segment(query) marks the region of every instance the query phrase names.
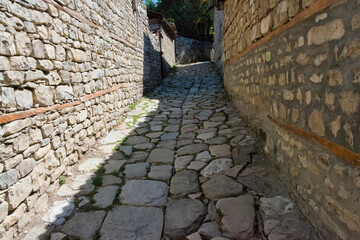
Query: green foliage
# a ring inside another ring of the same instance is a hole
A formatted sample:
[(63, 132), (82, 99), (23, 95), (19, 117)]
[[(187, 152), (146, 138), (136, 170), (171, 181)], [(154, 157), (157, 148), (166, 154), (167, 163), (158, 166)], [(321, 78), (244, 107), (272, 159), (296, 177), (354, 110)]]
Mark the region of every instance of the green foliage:
[(64, 176), (60, 176), (59, 179), (59, 184), (62, 185), (66, 182), (66, 177)]
[(161, 13), (170, 21), (175, 23), (179, 34), (182, 36), (192, 38), (203, 40), (212, 40), (213, 36), (213, 30), (211, 30), (213, 26), (213, 11), (209, 10), (209, 5), (207, 0), (160, 0), (155, 3), (151, 0), (143, 0), (149, 10), (155, 11)]
[(93, 178), (92, 183), (94, 186), (99, 187), (102, 185), (102, 176), (98, 176), (100, 175), (96, 176), (97, 177)]
[(177, 71), (178, 70), (176, 65), (173, 65), (171, 69), (171, 72), (176, 73)]

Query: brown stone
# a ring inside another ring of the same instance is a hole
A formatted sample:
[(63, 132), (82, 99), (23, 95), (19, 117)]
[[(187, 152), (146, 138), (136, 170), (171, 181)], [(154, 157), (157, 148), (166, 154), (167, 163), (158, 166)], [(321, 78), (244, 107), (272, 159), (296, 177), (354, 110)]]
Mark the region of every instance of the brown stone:
[(357, 113), (358, 111), (360, 100), (360, 95), (357, 93), (353, 91), (343, 91), (341, 92), (340, 93), (340, 101), (339, 99), (340, 106), (343, 112), (349, 115)]
[(309, 125), (309, 126), (313, 132), (321, 136), (325, 136), (325, 131), (324, 120), (322, 115), (320, 111), (316, 110), (315, 110), (310, 114), (309, 119), (308, 123)]
[(309, 31), (307, 35), (308, 41), (308, 45), (313, 45), (311, 44), (317, 45), (321, 45), (326, 42), (333, 40), (337, 40), (342, 38), (344, 36), (345, 32), (343, 21), (340, 19), (336, 19), (324, 25), (320, 26), (312, 27)]

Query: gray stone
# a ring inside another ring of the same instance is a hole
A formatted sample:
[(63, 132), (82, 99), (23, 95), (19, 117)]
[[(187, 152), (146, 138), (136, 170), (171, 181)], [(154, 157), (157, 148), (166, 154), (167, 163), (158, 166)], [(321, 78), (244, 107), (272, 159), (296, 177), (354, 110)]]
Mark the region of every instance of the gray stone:
[(7, 202), (5, 201), (4, 201), (0, 203), (0, 222), (1, 222), (7, 217), (8, 213), (8, 208), (9, 206)]
[(130, 136), (132, 137), (128, 137), (128, 138), (124, 143), (129, 145), (133, 145), (145, 143), (149, 143), (150, 141), (151, 140), (147, 138), (142, 136)]
[(79, 238), (82, 240), (93, 239), (93, 238), (98, 230), (99, 230), (106, 215), (106, 211), (94, 211), (92, 212), (76, 213), (71, 219), (67, 221), (61, 231), (70, 236)]
[(271, 197), (273, 197), (280, 194), (286, 194), (286, 192), (282, 184), (276, 177), (272, 176), (250, 175), (242, 176), (243, 173), (246, 169), (237, 177), (236, 181), (253, 190), (258, 194), (262, 196)]
[(0, 89), (0, 94), (2, 101), (0, 102), (0, 106), (4, 108), (12, 108), (16, 107), (15, 94), (15, 92), (13, 88), (3, 87), (1, 88)]
[(182, 156), (177, 158), (176, 157), (174, 165), (176, 172), (178, 172), (186, 168), (186, 167), (194, 158), (194, 156)]
[(209, 152), (210, 151), (204, 151), (202, 152), (197, 154), (196, 158), (194, 159), (197, 160), (205, 162), (209, 162), (211, 160), (211, 156)]
[(0, 34), (0, 42), (2, 43), (0, 47), (0, 53), (1, 55), (12, 56), (16, 54), (16, 50), (14, 42), (14, 38), (13, 35), (7, 32), (2, 31)]
[(118, 177), (111, 175), (106, 175), (104, 176), (103, 177), (102, 182), (102, 186), (118, 185), (122, 183), (122, 179)]
[(179, 172), (178, 172), (172, 177), (170, 187), (170, 193), (176, 197), (182, 197), (187, 195), (188, 194), (192, 193), (196, 193), (200, 190), (198, 178), (196, 171), (190, 170), (184, 170)]
[(147, 180), (130, 180), (125, 183), (119, 198), (122, 204), (125, 204), (137, 206), (163, 206), (167, 203), (168, 188), (167, 184), (162, 182)]
[[(131, 146), (122, 146), (119, 148), (120, 152), (121, 152), (128, 156), (131, 156), (133, 152), (133, 147)], [(136, 144), (135, 146), (137, 146)]]
[(25, 119), (23, 120), (19, 120), (8, 123), (9, 124), (4, 125), (3, 129), (4, 131), (4, 135), (7, 136), (18, 132), (27, 127), (31, 126), (32, 122), (31, 123), (31, 119)]
[(42, 219), (46, 222), (50, 223), (54, 223), (58, 220), (57, 219), (70, 216), (73, 212), (75, 208), (75, 206), (72, 200), (65, 200), (63, 201), (55, 201), (53, 207), (49, 209)]
[(262, 215), (265, 220), (269, 218), (275, 218), (281, 216), (294, 211), (294, 205), (291, 200), (288, 199), (280, 195), (279, 195), (272, 198), (260, 198), (260, 207)]
[(105, 174), (109, 174), (110, 173), (119, 171), (122, 166), (126, 163), (126, 160), (110, 160), (109, 162), (108, 160), (104, 166), (105, 170)]
[(168, 181), (171, 178), (172, 174), (173, 167), (168, 165), (161, 165), (159, 166), (152, 166), (150, 169), (150, 173), (149, 171), (148, 177), (152, 179), (164, 181)]
[(210, 132), (208, 133), (203, 133), (198, 135), (197, 138), (203, 140), (207, 140), (213, 138), (216, 134), (216, 132)]
[(74, 95), (73, 88), (71, 86), (67, 86), (63, 85), (64, 86), (60, 86), (56, 87), (56, 99), (59, 100), (69, 100), (73, 99)]
[[(23, 177), (30, 173), (36, 165), (37, 163), (33, 158), (29, 158), (24, 160), (17, 166), (17, 170), (19, 171), (20, 177)], [(1, 180), (0, 181), (0, 187), (1, 185)], [(1, 178), (1, 174), (0, 177)]]
[(175, 140), (179, 134), (178, 132), (172, 132), (170, 133), (166, 133), (161, 136), (161, 140)]
[(191, 234), (186, 237), (187, 240), (202, 240), (201, 236), (198, 232), (194, 232), (196, 233)]
[(28, 176), (18, 181), (16, 184), (9, 188), (8, 192), (6, 194), (6, 199), (9, 204), (9, 210), (13, 210), (14, 209), (24, 200), (29, 196), (32, 191), (32, 181), (30, 176)]
[(166, 149), (174, 150), (176, 146), (177, 141), (173, 140), (169, 140), (165, 141), (161, 141), (157, 144), (157, 148), (161, 148)]
[(135, 179), (145, 177), (150, 166), (150, 164), (148, 163), (137, 163), (135, 164), (129, 164), (125, 166), (125, 170), (124, 173), (126, 174), (126, 178), (129, 179)]
[(16, 182), (18, 178), (19, 173), (18, 171), (14, 169), (11, 169), (8, 171), (0, 174), (0, 189), (5, 189), (11, 186), (16, 183)]
[(33, 105), (33, 101), (32, 92), (27, 90), (24, 90), (20, 91), (15, 91), (15, 97), (18, 109), (28, 109), (32, 107)]
[(206, 214), (206, 209), (204, 205), (201, 201), (197, 200), (187, 199), (181, 199), (179, 200), (173, 200), (168, 204), (165, 215), (165, 219), (164, 234), (172, 239), (184, 239), (188, 235), (198, 229), (200, 225)]
[(189, 145), (182, 147), (178, 150), (177, 149), (177, 153), (179, 156), (184, 155), (191, 155), (196, 154), (200, 152), (208, 150), (208, 146), (205, 144), (193, 144)]
[(120, 187), (118, 186), (105, 186), (107, 187), (102, 187), (98, 189), (96, 194), (94, 196), (94, 200), (97, 202), (93, 205), (95, 206), (103, 208), (105, 208), (111, 205), (113, 202), (115, 198), (116, 194)]
[(100, 231), (101, 239), (105, 240), (109, 240), (118, 239), (121, 237), (121, 239), (136, 239), (149, 240), (160, 239), (162, 231), (163, 225), (163, 213), (161, 209), (152, 207), (140, 207), (124, 206), (120, 206), (109, 212), (106, 218)]
[(78, 171), (81, 172), (88, 172), (96, 170), (99, 165), (104, 163), (104, 159), (100, 158), (91, 158), (89, 159), (88, 159), (78, 167)]
[(187, 169), (198, 171), (204, 168), (207, 164), (206, 162), (198, 161), (193, 161), (190, 163), (191, 164), (187, 166)]
[(232, 161), (230, 158), (219, 158), (221, 159), (216, 159), (212, 161), (201, 171), (201, 175), (205, 177), (209, 177), (215, 174), (221, 174), (225, 172), (230, 168), (233, 166)]
[(216, 205), (216, 208), (220, 210), (223, 216), (221, 219), (221, 224), (222, 228), (223, 236), (228, 237), (234, 239), (247, 239), (251, 238), (254, 234), (255, 211), (254, 206), (254, 201), (253, 197), (248, 195), (244, 195), (236, 198), (228, 198), (219, 200)]
[(230, 145), (224, 144), (222, 145), (211, 145), (209, 148), (211, 155), (217, 158), (224, 158), (231, 157)]
[(217, 200), (223, 198), (236, 196), (240, 195), (243, 191), (243, 186), (229, 177), (222, 175), (217, 175), (213, 177), (208, 181), (201, 185), (201, 187), (206, 197), (212, 200)]
[(162, 149), (156, 148), (158, 149), (154, 149), (150, 154), (147, 162), (154, 163), (173, 164), (174, 160), (174, 151), (167, 149)]
[(206, 237), (209, 238), (219, 237), (221, 236), (221, 232), (219, 230), (217, 225), (215, 221), (211, 222), (208, 222), (201, 225), (198, 231), (201, 235)]

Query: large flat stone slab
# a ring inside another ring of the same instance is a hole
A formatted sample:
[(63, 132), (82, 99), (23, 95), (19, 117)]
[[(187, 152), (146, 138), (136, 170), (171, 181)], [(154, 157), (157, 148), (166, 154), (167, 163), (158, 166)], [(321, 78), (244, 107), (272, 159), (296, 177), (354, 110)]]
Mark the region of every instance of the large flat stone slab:
[(206, 210), (205, 206), (202, 202), (198, 200), (186, 199), (182, 199), (178, 200), (174, 200), (169, 203), (165, 215), (165, 219), (164, 234), (172, 239), (185, 239), (186, 236), (192, 233), (198, 229), (200, 225), (206, 214)]
[(204, 151), (208, 150), (208, 146), (205, 144), (192, 144), (190, 145), (184, 146), (177, 150), (177, 153), (179, 156), (184, 155), (191, 155), (199, 153), (203, 151)]
[(109, 212), (106, 218), (100, 231), (101, 237), (102, 240), (127, 239), (156, 240), (160, 240), (163, 226), (163, 213), (161, 209), (152, 207), (142, 207), (124, 206), (120, 206)]
[(120, 187), (118, 186), (105, 186), (107, 187), (102, 187), (98, 189), (96, 194), (94, 196), (94, 200), (97, 202), (93, 205), (95, 206), (103, 208), (105, 208), (111, 205), (113, 202), (115, 198), (116, 194)]
[(105, 169), (105, 174), (109, 174), (110, 173), (119, 171), (119, 170), (126, 162), (126, 160), (111, 160), (107, 162), (104, 167)]
[(153, 150), (152, 151), (148, 158), (148, 162), (153, 163), (172, 164), (173, 164), (174, 160), (174, 151), (172, 150), (162, 148), (158, 148)]
[(233, 166), (232, 160), (229, 158), (219, 158), (221, 159), (216, 159), (212, 161), (201, 171), (201, 175), (205, 177), (210, 177), (213, 175), (217, 174), (221, 174), (225, 172), (230, 168)]
[(93, 238), (98, 230), (99, 230), (106, 215), (106, 211), (92, 211), (94, 212), (77, 213), (69, 220), (67, 221), (61, 231), (70, 236), (79, 238), (82, 240), (94, 239)]
[(164, 181), (168, 181), (171, 177), (172, 175), (173, 167), (169, 165), (161, 165), (159, 166), (152, 166), (150, 169), (150, 173), (149, 171), (148, 177), (152, 179)]
[(166, 183), (157, 181), (147, 180), (128, 180), (122, 189), (121, 193), (119, 197), (122, 204), (125, 204), (137, 206), (164, 206), (167, 201), (168, 191), (168, 187)]
[(176, 172), (178, 172), (186, 168), (186, 167), (194, 158), (194, 156), (180, 156), (182, 157), (177, 157), (175, 160), (174, 166), (175, 168)]
[(236, 198), (227, 198), (219, 200), (216, 205), (216, 208), (220, 210), (223, 216), (221, 219), (221, 224), (223, 236), (233, 239), (248, 239), (254, 236), (254, 231), (255, 213), (254, 204), (254, 200), (252, 196), (248, 195), (244, 195)]
[(224, 144), (222, 145), (213, 145), (209, 147), (209, 152), (210, 150), (211, 155), (217, 158), (224, 158), (231, 157), (231, 154), (230, 145)]
[(147, 170), (150, 166), (150, 164), (148, 163), (137, 163), (135, 164), (129, 164), (125, 166), (125, 170), (124, 173), (126, 174), (126, 178), (129, 179), (136, 179), (144, 177), (147, 175)]
[(187, 195), (188, 194), (192, 193), (196, 193), (200, 190), (198, 178), (196, 171), (190, 170), (184, 170), (179, 172), (178, 172), (172, 177), (170, 187), (170, 193), (176, 197), (182, 197)]
[(138, 144), (149, 143), (150, 141), (151, 140), (143, 136), (130, 136), (132, 137), (128, 137), (126, 141), (124, 143), (128, 145), (134, 145)]
[(208, 181), (201, 185), (201, 187), (206, 197), (212, 200), (217, 200), (222, 198), (226, 198), (230, 197), (237, 196), (243, 192), (243, 185), (235, 181), (229, 177), (222, 175), (217, 175), (213, 177)]

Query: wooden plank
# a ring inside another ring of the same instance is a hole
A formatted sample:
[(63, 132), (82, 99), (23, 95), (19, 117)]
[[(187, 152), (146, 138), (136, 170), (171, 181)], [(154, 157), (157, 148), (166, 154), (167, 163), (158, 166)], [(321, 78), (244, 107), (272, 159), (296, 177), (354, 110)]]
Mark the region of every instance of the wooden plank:
[(278, 126), (299, 136), (304, 138), (313, 143), (315, 143), (319, 145), (328, 150), (338, 157), (339, 157), (358, 167), (360, 167), (360, 154), (352, 151), (327, 139), (316, 134), (312, 133), (310, 133), (302, 129), (300, 129), (290, 125), (282, 123), (274, 119), (270, 116), (268, 116), (269, 119)]
[(81, 97), (80, 99), (70, 103), (53, 105), (53, 106), (37, 108), (24, 111), (18, 112), (2, 115), (0, 117), (0, 124), (2, 124), (17, 120), (22, 119), (29, 117), (47, 112), (66, 108), (78, 105), (91, 99), (96, 98), (101, 96), (119, 89), (133, 86), (133, 84), (127, 83), (123, 83), (114, 86), (111, 88)]
[(286, 24), (281, 26), (267, 35), (260, 39), (256, 42), (247, 47), (245, 50), (239, 53), (233, 57), (229, 59), (224, 62), (224, 66), (232, 63), (238, 60), (242, 57), (253, 51), (255, 48), (261, 45), (274, 38), (280, 34), (287, 30), (291, 27), (322, 11), (330, 6), (343, 0), (318, 0), (309, 7), (301, 12), (293, 18)]

